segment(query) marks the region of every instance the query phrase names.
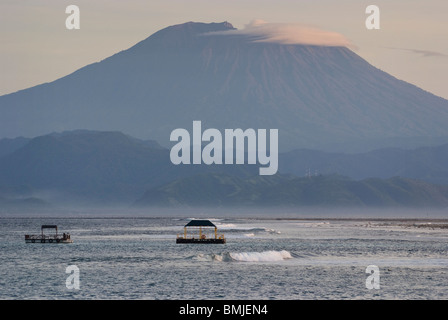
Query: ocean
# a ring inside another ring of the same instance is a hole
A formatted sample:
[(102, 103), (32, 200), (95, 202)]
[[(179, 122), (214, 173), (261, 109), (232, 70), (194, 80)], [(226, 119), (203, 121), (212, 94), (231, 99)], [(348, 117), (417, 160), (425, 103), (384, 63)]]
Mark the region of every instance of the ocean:
[[(280, 219), (230, 216), (210, 219), (226, 237), (227, 244), (176, 244), (176, 235), (183, 233), (183, 226), (195, 217), (164, 216), (160, 217), (123, 216), (102, 216), (88, 215), (64, 217), (12, 216), (0, 216), (0, 299), (7, 300), (99, 299), (202, 300), (212, 299), (253, 300), (310, 300), (355, 299), (448, 299), (448, 220), (369, 219), (293, 218)], [(73, 244), (25, 244), (24, 234), (38, 234), (42, 224), (56, 224), (61, 232), (71, 233)], [(78, 269), (79, 288), (70, 287), (74, 280), (70, 265)], [(369, 265), (376, 267), (374, 275), (368, 269)], [(376, 283), (376, 288), (368, 285)]]

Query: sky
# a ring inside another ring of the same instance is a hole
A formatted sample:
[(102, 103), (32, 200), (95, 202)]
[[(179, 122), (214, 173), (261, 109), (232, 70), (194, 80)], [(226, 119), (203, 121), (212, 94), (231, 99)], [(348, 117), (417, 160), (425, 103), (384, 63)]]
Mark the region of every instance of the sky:
[[(282, 25), (303, 25), (341, 35), (351, 43), (350, 49), (376, 67), (398, 78), (444, 98), (448, 99), (448, 0), (368, 0), (224, 0), (66, 0), (1, 0), (0, 5), (0, 95), (6, 94), (60, 78), (86, 65), (100, 61), (118, 52), (129, 48), (162, 28), (190, 21), (201, 22), (220, 22), (227, 21), (240, 30), (244, 30), (254, 21), (264, 21), (268, 23)], [(368, 16), (365, 9), (370, 5), (376, 5), (380, 11), (380, 30), (368, 30), (364, 24)], [(69, 15), (65, 12), (68, 5), (77, 5), (80, 10), (80, 30), (68, 30), (65, 21)]]

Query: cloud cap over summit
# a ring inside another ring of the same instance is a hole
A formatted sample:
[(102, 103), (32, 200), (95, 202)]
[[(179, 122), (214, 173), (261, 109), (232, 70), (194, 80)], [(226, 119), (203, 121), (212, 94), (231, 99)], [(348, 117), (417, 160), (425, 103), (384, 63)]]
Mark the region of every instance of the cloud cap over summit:
[(243, 35), (253, 37), (255, 42), (266, 42), (284, 44), (299, 44), (306, 45), (329, 46), (339, 46), (351, 48), (356, 48), (345, 36), (336, 32), (327, 31), (308, 25), (296, 23), (269, 23), (260, 19), (256, 19), (247, 24), (243, 30), (234, 29), (225, 31), (218, 31), (207, 33), (207, 35)]

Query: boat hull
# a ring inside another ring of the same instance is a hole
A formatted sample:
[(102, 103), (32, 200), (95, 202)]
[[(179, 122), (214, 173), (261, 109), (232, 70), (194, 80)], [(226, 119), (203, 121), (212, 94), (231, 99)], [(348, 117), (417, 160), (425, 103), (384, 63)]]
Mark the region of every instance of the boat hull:
[(56, 244), (60, 244), (73, 243), (73, 240), (69, 239), (65, 239), (59, 238), (53, 239), (55, 238), (50, 239), (46, 238), (47, 239), (37, 238), (26, 238), (25, 241), (25, 243), (43, 243)]
[(224, 244), (226, 243), (226, 239), (198, 239), (186, 238), (188, 239), (182, 238), (177, 238), (176, 241), (176, 243), (185, 243), (204, 244), (210, 244), (212, 243), (217, 244)]

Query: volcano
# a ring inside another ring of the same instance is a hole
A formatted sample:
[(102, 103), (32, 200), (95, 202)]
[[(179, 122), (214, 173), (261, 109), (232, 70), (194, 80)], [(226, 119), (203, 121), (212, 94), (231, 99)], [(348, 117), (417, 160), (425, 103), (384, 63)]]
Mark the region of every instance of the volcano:
[(205, 127), (221, 130), (229, 128), (279, 129), (279, 151), (306, 148), (345, 151), (360, 148), (366, 150), (380, 147), (409, 145), (409, 141), (428, 143), (435, 139), (442, 143), (448, 135), (448, 101), (392, 76), (376, 68), (346, 47), (291, 44), (258, 41), (249, 35), (238, 34), (230, 23), (201, 23), (190, 22), (162, 29), (141, 42), (102, 61), (88, 65), (63, 78), (0, 97), (0, 137), (35, 136), (57, 131), (82, 129), (124, 132), (143, 139), (153, 139), (165, 146), (171, 145), (169, 139), (172, 129), (191, 127), (192, 121), (200, 120)]

